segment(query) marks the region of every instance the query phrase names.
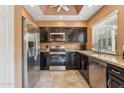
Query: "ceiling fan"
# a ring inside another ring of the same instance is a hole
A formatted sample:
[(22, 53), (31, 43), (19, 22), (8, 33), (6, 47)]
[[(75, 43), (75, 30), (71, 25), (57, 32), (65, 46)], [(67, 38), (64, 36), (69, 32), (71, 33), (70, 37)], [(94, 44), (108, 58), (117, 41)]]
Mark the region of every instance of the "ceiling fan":
[(53, 7), (57, 8), (57, 12), (60, 12), (61, 8), (62, 9), (67, 12), (68, 10), (69, 12), (69, 7), (66, 5), (51, 5), (48, 7), (53, 8), (55, 8)]

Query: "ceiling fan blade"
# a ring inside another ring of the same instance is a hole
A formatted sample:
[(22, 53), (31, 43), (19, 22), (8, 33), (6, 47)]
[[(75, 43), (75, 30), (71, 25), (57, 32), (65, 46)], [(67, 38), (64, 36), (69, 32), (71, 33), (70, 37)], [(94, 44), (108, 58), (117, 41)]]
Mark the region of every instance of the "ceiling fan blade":
[(49, 5), (50, 8), (57, 7), (59, 6), (57, 5)]
[(62, 6), (63, 10), (68, 11), (69, 11), (69, 7), (65, 6)]
[(60, 11), (62, 7), (63, 6), (59, 6), (57, 10), (57, 12), (61, 12)]

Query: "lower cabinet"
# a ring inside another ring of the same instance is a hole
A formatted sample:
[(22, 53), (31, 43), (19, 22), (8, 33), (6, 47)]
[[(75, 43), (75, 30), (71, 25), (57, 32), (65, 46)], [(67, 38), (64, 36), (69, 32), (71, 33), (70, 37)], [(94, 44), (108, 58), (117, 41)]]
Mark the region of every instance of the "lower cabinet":
[(80, 68), (80, 54), (78, 53), (76, 53), (75, 57), (75, 61), (73, 65), (74, 69), (75, 69), (79, 70)]
[(80, 67), (79, 71), (83, 76), (86, 80), (88, 83), (89, 81), (89, 63), (88, 56), (81, 54), (80, 55)]
[(108, 88), (124, 88), (124, 70), (118, 67), (111, 65), (109, 65), (108, 68), (108, 80), (107, 84)]
[[(79, 70), (80, 68), (80, 57), (78, 53), (74, 52), (67, 52), (67, 56), (66, 67), (67, 70)], [(40, 61), (41, 65), (40, 63), (40, 69), (43, 70), (49, 70), (49, 64), (51, 60), (50, 61), (49, 53), (47, 52), (41, 52), (40, 56), (41, 60), (40, 58), (41, 62)]]
[(76, 69), (78, 70), (80, 67), (80, 58), (78, 54), (79, 53), (73, 52), (68, 52), (67, 55), (68, 55), (68, 59), (66, 65), (67, 70), (71, 70), (73, 69), (77, 70)]
[(40, 69), (43, 70), (49, 70), (49, 53), (47, 52), (41, 52), (40, 57), (41, 61), (40, 62)]

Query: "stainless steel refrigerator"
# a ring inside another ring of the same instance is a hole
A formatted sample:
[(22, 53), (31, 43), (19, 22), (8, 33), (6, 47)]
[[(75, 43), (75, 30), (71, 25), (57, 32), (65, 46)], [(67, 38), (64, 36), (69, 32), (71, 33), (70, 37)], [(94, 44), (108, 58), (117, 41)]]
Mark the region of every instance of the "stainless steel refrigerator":
[(22, 35), (23, 41), (22, 39), (23, 43), (22, 41), (23, 47), (22, 45), (23, 50), (22, 53), (23, 51), (22, 57), (23, 55), (23, 61), (22, 68), (23, 66), (22, 70), (23, 68), (22, 75), (22, 87), (25, 88), (30, 88), (34, 86), (37, 82), (40, 76), (40, 35), (38, 27), (35, 25), (29, 20), (25, 18), (22, 18)]

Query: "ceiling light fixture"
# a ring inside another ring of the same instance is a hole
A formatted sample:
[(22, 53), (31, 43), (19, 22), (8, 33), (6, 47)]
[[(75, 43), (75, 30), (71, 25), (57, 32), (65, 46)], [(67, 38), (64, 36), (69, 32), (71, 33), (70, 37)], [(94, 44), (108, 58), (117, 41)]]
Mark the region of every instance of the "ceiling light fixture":
[(30, 7), (34, 7), (34, 5), (30, 5)]
[(93, 5), (88, 5), (89, 8), (93, 7), (91, 6)]
[(42, 16), (37, 17), (40, 19), (41, 17)]
[(79, 18), (82, 19), (82, 17)]
[(62, 19), (64, 17), (60, 16), (59, 19)]

